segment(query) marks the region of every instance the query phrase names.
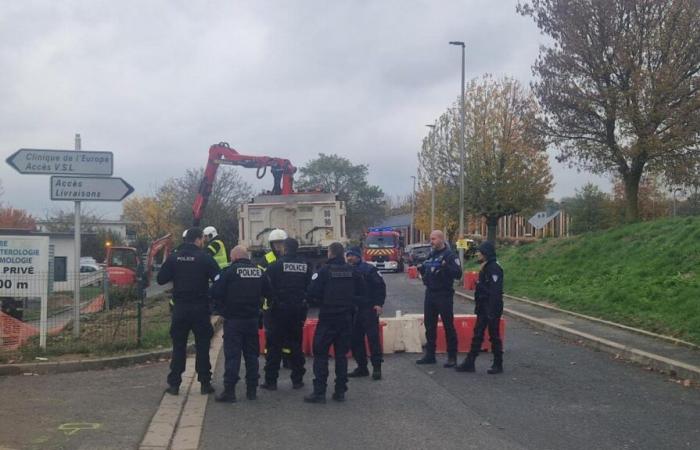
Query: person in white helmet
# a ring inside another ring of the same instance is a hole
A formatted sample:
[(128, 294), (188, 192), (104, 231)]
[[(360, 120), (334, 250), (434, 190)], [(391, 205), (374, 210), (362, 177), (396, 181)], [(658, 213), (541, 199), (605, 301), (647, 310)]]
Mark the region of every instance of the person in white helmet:
[(267, 267), (276, 261), (282, 254), (284, 250), (284, 242), (288, 237), (287, 233), (283, 230), (278, 228), (271, 231), (268, 240), (270, 244), (270, 251), (265, 254), (264, 257), (263, 266)]
[(216, 228), (212, 226), (208, 226), (203, 230), (207, 252), (213, 257), (221, 269), (223, 269), (229, 265), (228, 256), (225, 245), (218, 235)]

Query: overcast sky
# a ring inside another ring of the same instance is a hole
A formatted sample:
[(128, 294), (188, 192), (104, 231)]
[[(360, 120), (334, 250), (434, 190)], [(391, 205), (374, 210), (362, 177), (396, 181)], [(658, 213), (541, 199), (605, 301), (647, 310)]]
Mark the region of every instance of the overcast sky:
[[(134, 186), (138, 195), (150, 195), (167, 178), (182, 175), (187, 168), (204, 166), (209, 145), (223, 140), (244, 154), (284, 157), (301, 167), (320, 152), (336, 153), (370, 167), (369, 181), (393, 196), (410, 193), (418, 152), (427, 128), (459, 95), (460, 48), (448, 45), (449, 40), (467, 41), (467, 79), (485, 74), (510, 75), (529, 83), (532, 66), (543, 38), (531, 20), (515, 14), (515, 0), (413, 1), (408, 0), (342, 1), (313, 0), (247, 1), (28, 1), (0, 0), (0, 147), (5, 158), (19, 148), (72, 149), (74, 133), (82, 134), (83, 150), (105, 150), (114, 152), (114, 176), (123, 177)], [(50, 202), (48, 175), (20, 175), (3, 162), (0, 175), (5, 193), (0, 200), (41, 217), (55, 209), (72, 209), (72, 202)], [(589, 179), (608, 188), (605, 181), (553, 163), (556, 185), (551, 195), (556, 198), (570, 195)], [(119, 203), (86, 203), (87, 208), (108, 218), (117, 218), (122, 209)], [(240, 169), (255, 191), (271, 188), (271, 178), (256, 181), (252, 170)]]

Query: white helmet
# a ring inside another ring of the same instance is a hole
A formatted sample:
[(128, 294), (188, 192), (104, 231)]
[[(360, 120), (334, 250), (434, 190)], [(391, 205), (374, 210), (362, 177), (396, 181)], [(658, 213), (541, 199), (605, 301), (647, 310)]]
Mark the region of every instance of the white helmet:
[(214, 238), (218, 234), (216, 229), (212, 226), (207, 226), (209, 227), (204, 228), (203, 232), (204, 236), (208, 237), (210, 239)]
[(278, 228), (271, 231), (269, 237), (269, 242), (284, 241), (288, 237), (287, 233), (283, 230)]

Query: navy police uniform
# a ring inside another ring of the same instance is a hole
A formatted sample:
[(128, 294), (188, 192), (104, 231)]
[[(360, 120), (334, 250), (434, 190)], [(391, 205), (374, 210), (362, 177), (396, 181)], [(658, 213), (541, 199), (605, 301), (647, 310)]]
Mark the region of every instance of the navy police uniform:
[[(353, 356), (358, 365), (355, 376), (368, 375), (368, 361), (365, 343), (365, 335), (369, 345), (371, 362), (378, 377), (383, 359), (379, 330), (379, 318), (375, 306), (383, 307), (386, 296), (386, 285), (384, 280), (377, 268), (361, 260), (354, 268), (363, 276), (366, 292), (360, 299), (355, 318), (352, 337), (352, 350)], [(361, 257), (358, 250), (352, 249), (348, 253)]]
[(481, 349), (484, 338), (484, 332), (488, 330), (494, 360), (493, 366), (488, 372), (492, 374), (502, 372), (503, 348), (499, 327), (503, 309), (503, 271), (496, 258), (495, 248), (491, 242), (486, 241), (479, 247), (479, 251), (486, 258), (480, 270), (475, 292), (475, 313), (477, 317), (475, 325), (469, 354), (463, 364), (459, 365), (458, 370), (470, 372), (474, 371), (474, 362)]
[(213, 293), (218, 308), (224, 318), (224, 345), (225, 367), (224, 378), (225, 392), (233, 392), (238, 381), (242, 355), (246, 365), (246, 373), (245, 377), (249, 395), (254, 392), (258, 384), (259, 358), (259, 345), (258, 324), (260, 311), (264, 297), (270, 298), (272, 294), (269, 281), (263, 270), (256, 266), (248, 259), (238, 259), (222, 272), (220, 279), (214, 284)]
[(157, 276), (157, 282), (161, 285), (173, 281), (173, 306), (170, 331), (173, 347), (170, 371), (167, 380), (171, 387), (177, 388), (181, 383), (186, 361), (187, 342), (190, 331), (194, 333), (196, 354), (195, 366), (199, 383), (208, 384), (211, 380), (211, 366), (209, 356), (210, 343), (213, 333), (210, 316), (208, 293), (210, 280), (214, 281), (219, 273), (219, 267), (212, 257), (193, 243), (184, 243), (179, 247), (177, 252), (169, 256), (163, 264)]
[(314, 388), (311, 400), (315, 399), (324, 399), (327, 387), (329, 351), (332, 344), (335, 352), (335, 388), (334, 399), (342, 400), (347, 389), (347, 354), (350, 349), (352, 330), (352, 322), (358, 298), (364, 295), (364, 285), (361, 275), (341, 257), (331, 258), (313, 277), (308, 290), (308, 298), (319, 301), (319, 320), (314, 336), (313, 343), (314, 365)]
[(454, 281), (460, 279), (462, 275), (462, 269), (459, 257), (446, 245), (442, 250), (433, 250), (426, 261), (419, 268), (423, 283), (426, 287), (424, 302), (424, 317), (425, 333), (427, 342), (425, 356), (422, 362), (435, 362), (438, 315), (442, 320), (446, 337), (448, 358), (452, 359), (456, 358), (458, 345), (457, 335), (454, 325), (453, 301), (454, 293)]
[(295, 254), (285, 254), (269, 266), (267, 270), (274, 296), (274, 301), (268, 304), (269, 308), (267, 315), (267, 355), (265, 369), (265, 386), (275, 387), (278, 378), (283, 348), (288, 346), (290, 350), (291, 379), (294, 387), (299, 388), (303, 386), (303, 380), (305, 360), (302, 349), (302, 335), (308, 309), (306, 302), (306, 291), (312, 278), (312, 269), (305, 259)]

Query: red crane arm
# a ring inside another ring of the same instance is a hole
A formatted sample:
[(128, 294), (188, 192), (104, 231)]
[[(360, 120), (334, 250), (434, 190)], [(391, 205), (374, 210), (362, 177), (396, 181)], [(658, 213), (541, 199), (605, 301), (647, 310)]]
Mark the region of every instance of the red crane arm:
[[(262, 178), (265, 174), (267, 167), (269, 167), (274, 178), (272, 194), (277, 195), (288, 195), (293, 194), (293, 176), (297, 169), (288, 159), (276, 158), (265, 156), (254, 156), (242, 155), (230, 147), (228, 143), (223, 142), (210, 146), (207, 165), (192, 208), (193, 214), (193, 225), (198, 226), (202, 217), (213, 188), (219, 164), (235, 165), (247, 168), (258, 168), (257, 178)], [(262, 174), (259, 169), (263, 169)]]

